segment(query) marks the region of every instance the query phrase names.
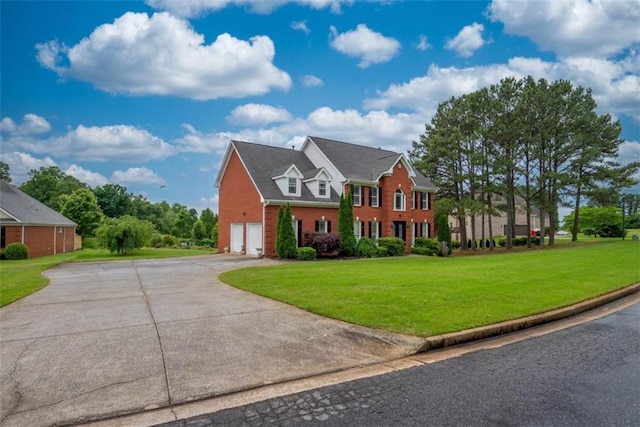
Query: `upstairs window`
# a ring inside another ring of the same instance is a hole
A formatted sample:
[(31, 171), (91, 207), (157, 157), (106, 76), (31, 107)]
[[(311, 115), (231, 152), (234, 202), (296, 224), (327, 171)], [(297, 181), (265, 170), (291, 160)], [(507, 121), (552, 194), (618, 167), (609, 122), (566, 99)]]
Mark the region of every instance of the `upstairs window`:
[(412, 204), (411, 209), (416, 209), (418, 193), (414, 191), (413, 190), (411, 194), (412, 198)]
[(424, 210), (429, 210), (429, 193), (425, 192), (422, 192), (421, 195), (421, 209)]
[(354, 206), (361, 206), (362, 202), (362, 196), (361, 198), (362, 192), (362, 187), (359, 185), (352, 185), (351, 187), (351, 191), (353, 198), (353, 202)]
[(288, 178), (288, 193), (291, 194), (297, 194), (297, 178)]
[(379, 187), (370, 187), (369, 190), (369, 205), (372, 207), (378, 207), (379, 205)]
[(405, 195), (402, 191), (402, 190), (398, 189), (394, 194), (394, 210), (399, 211), (405, 211), (406, 209), (406, 199)]
[(321, 180), (318, 182), (319, 188), (319, 195), (322, 196), (326, 196), (327, 194), (327, 181), (323, 180)]

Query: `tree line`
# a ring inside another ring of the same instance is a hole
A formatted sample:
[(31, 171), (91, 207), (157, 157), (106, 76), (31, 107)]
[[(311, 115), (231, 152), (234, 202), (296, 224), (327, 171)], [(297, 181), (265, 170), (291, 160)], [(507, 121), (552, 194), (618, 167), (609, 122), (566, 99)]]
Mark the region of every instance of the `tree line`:
[[(590, 89), (575, 87), (568, 80), (550, 81), (529, 77), (521, 79), (506, 78), (491, 86), (442, 102), (418, 142), (414, 141), (409, 155), (416, 166), (438, 186), (437, 214), (457, 216), (460, 224), (461, 241), (492, 238), (496, 232), (491, 226), (491, 216), (505, 215), (507, 222), (507, 247), (512, 248), (517, 212), (521, 200), (527, 215), (527, 228), (532, 231), (531, 216), (535, 209), (540, 211), (541, 243), (545, 244), (544, 229), (549, 228), (549, 245), (554, 245), (554, 236), (559, 227), (558, 211), (560, 206), (573, 207), (572, 238), (577, 241), (581, 206), (587, 203), (593, 206), (616, 206), (621, 199), (622, 190), (637, 183), (631, 178), (640, 166), (638, 162), (622, 165), (615, 161), (621, 144), (621, 123), (607, 114), (599, 115)], [(481, 230), (476, 230), (476, 217), (482, 217)], [(466, 228), (466, 218), (471, 218), (471, 231)]]
[[(95, 236), (99, 227), (104, 224), (114, 223), (114, 220), (125, 218), (127, 223), (132, 223), (131, 219), (148, 222), (148, 228), (152, 233), (172, 236), (178, 239), (187, 239), (199, 242), (208, 238), (214, 247), (217, 242), (217, 229), (218, 215), (208, 208), (204, 209), (199, 216), (197, 210), (178, 203), (170, 204), (165, 201), (158, 203), (152, 203), (145, 196), (130, 194), (125, 186), (110, 183), (92, 188), (78, 179), (63, 172), (55, 166), (30, 170), (28, 180), (19, 186), (20, 190), (77, 223), (77, 233), (85, 238)], [(0, 161), (0, 179), (11, 183), (9, 167), (6, 163)]]

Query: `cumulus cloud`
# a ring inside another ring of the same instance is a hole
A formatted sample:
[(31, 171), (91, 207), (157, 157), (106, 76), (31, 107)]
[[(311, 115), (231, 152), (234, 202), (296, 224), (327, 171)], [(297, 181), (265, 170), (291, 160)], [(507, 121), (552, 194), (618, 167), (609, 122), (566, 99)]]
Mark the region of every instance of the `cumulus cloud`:
[(114, 171), (111, 177), (112, 182), (124, 185), (129, 184), (143, 184), (147, 185), (152, 184), (166, 184), (165, 180), (154, 172), (146, 167), (133, 167), (135, 168), (130, 168), (125, 171), (118, 170)]
[(75, 164), (71, 164), (66, 170), (65, 173), (76, 178), (81, 181), (91, 186), (91, 187), (102, 186), (109, 182), (107, 178), (100, 174), (83, 168)]
[(301, 77), (302, 84), (306, 87), (319, 87), (324, 85), (324, 83), (322, 79), (314, 75), (305, 75)]
[(146, 0), (147, 4), (156, 9), (169, 11), (174, 15), (182, 17), (189, 17), (200, 16), (211, 12), (215, 12), (229, 6), (242, 6), (247, 7), (252, 13), (267, 14), (280, 7), (289, 3), (293, 3), (318, 9), (330, 8), (331, 12), (338, 13), (341, 11), (341, 4), (351, 4), (354, 0), (187, 0)]
[(307, 21), (294, 21), (290, 24), (292, 29), (301, 31), (308, 35), (309, 35), (311, 31), (307, 25)]
[[(629, 61), (620, 63), (602, 59), (584, 58), (570, 58), (557, 62), (544, 61), (538, 58), (528, 58), (516, 57), (503, 64), (494, 64), (464, 68), (450, 67), (442, 68), (432, 64), (425, 75), (416, 77), (405, 83), (393, 84), (386, 89), (377, 93), (377, 97), (364, 100), (364, 106), (368, 109), (384, 109), (394, 107), (409, 108), (422, 113), (430, 117), (436, 110), (438, 103), (452, 96), (459, 96), (498, 82), (509, 75), (519, 79), (531, 74), (536, 79), (558, 80), (563, 79), (570, 80), (574, 85), (593, 88), (593, 96), (602, 112), (623, 113), (640, 122), (640, 78), (638, 74), (637, 61)], [(636, 69), (635, 73), (630, 73), (630, 69)]]
[(469, 57), (473, 55), (475, 51), (482, 47), (485, 43), (485, 41), (482, 37), (482, 32), (484, 29), (484, 25), (474, 22), (473, 24), (466, 26), (452, 39), (448, 40), (445, 46), (448, 49), (453, 50), (460, 56), (465, 57)]
[(364, 24), (358, 24), (355, 30), (348, 31), (344, 33), (338, 33), (336, 27), (332, 26), (330, 28), (331, 40), (330, 44), (332, 48), (351, 57), (360, 58), (359, 67), (364, 69), (373, 64), (386, 62), (392, 59), (399, 52), (401, 45), (396, 39), (390, 37), (386, 37), (380, 33), (371, 30)]
[(283, 122), (291, 120), (292, 117), (286, 109), (263, 104), (257, 104), (251, 103), (236, 107), (227, 118), (230, 122), (238, 124), (255, 125), (263, 125), (275, 122)]
[[(266, 36), (256, 36), (247, 41), (238, 39), (227, 33), (221, 34), (211, 44), (205, 44), (203, 35), (195, 32), (187, 21), (173, 16), (166, 12), (153, 14), (150, 18), (147, 14), (127, 12), (110, 24), (103, 24), (74, 46), (66, 47), (52, 41), (36, 45), (38, 60), (42, 66), (56, 72), (61, 78), (72, 78), (92, 83), (99, 89), (112, 93), (120, 93), (134, 96), (157, 95), (184, 97), (199, 100), (209, 100), (227, 97), (236, 98), (267, 93), (274, 89), (287, 90), (291, 87), (291, 77), (273, 64), (275, 49), (272, 40)], [(69, 63), (63, 66), (63, 58)]]
[(640, 41), (640, 32), (637, 27), (640, 20), (640, 3), (636, 0), (573, 0), (553, 1), (523, 0), (516, 3), (508, 0), (493, 0), (488, 9), (488, 16), (494, 22), (503, 22), (506, 33), (528, 37), (544, 50), (556, 52), (559, 56), (610, 56), (632, 47), (636, 49)]
[(16, 124), (11, 118), (7, 117), (3, 118), (0, 122), (0, 131), (14, 134), (25, 135), (35, 135), (45, 133), (51, 130), (51, 124), (44, 118), (32, 113), (24, 114), (22, 123)]
[(427, 50), (432, 47), (431, 46), (428, 42), (428, 40), (427, 36), (423, 35), (420, 35), (418, 44), (416, 45), (416, 49), (424, 51), (425, 50)]
[(37, 158), (27, 153), (16, 151), (12, 152), (2, 153), (1, 160), (8, 164), (12, 180), (12, 184), (19, 185), (28, 180), (30, 171), (39, 169), (42, 167), (46, 167), (57, 166), (56, 162), (49, 157), (41, 158)]

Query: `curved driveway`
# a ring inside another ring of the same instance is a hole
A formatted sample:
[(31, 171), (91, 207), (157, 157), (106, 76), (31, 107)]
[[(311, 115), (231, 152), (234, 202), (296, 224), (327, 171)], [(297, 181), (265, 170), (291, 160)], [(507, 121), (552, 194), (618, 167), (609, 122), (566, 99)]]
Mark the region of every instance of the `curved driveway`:
[(327, 319), (219, 283), (217, 276), (222, 271), (247, 266), (273, 264), (268, 260), (222, 255), (165, 260), (146, 260), (64, 264), (45, 273), (52, 280), (48, 287), (0, 310), (0, 426), (38, 426), (67, 424), (163, 407), (259, 386), (398, 358), (414, 352), (423, 344), (421, 339), (371, 330)]

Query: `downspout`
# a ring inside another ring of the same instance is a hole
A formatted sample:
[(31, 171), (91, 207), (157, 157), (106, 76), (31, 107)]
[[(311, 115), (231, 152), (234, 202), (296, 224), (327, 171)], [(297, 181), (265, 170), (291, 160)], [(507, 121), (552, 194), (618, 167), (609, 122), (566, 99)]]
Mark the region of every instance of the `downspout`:
[(264, 257), (266, 253), (266, 207), (268, 203), (268, 201), (264, 201), (266, 202), (263, 202), (262, 223), (262, 229), (263, 233), (262, 240), (262, 253), (261, 257)]
[(54, 225), (54, 241), (53, 250), (54, 248), (53, 254), (55, 255), (57, 252), (57, 230), (58, 226), (56, 225)]
[(25, 230), (25, 226), (23, 223), (21, 230), (21, 243), (24, 244)]

